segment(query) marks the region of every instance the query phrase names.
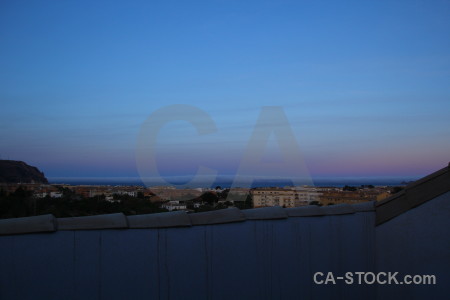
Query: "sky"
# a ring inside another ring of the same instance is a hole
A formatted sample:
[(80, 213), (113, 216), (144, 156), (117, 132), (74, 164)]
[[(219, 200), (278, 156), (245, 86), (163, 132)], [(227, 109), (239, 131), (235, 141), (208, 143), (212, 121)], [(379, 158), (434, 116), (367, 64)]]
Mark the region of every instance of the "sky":
[[(279, 125), (291, 132), (301, 152), (298, 158), (312, 176), (422, 176), (446, 166), (450, 157), (450, 1), (218, 1), (0, 1), (0, 158), (22, 160), (41, 169), (49, 177), (139, 177), (136, 155), (144, 125), (159, 111), (179, 105), (197, 110), (209, 118), (209, 133), (200, 135), (187, 116), (161, 125), (154, 144), (154, 161), (162, 176), (194, 176), (200, 165), (222, 175), (236, 175), (252, 147), (250, 142), (260, 124), (271, 130)], [(284, 156), (275, 130), (263, 146), (262, 160), (297, 165)], [(265, 107), (280, 107), (288, 122), (281, 125), (271, 118), (258, 122)], [(263, 170), (254, 162), (246, 167), (247, 174), (254, 167), (255, 175), (271, 175), (271, 169)], [(293, 167), (286, 171), (289, 176), (296, 172)]]

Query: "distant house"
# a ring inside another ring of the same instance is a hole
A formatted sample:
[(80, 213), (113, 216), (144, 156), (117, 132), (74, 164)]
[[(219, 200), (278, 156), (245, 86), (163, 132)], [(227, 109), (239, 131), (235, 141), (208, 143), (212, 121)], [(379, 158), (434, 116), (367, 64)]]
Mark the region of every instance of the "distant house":
[(63, 193), (61, 192), (50, 192), (50, 197), (53, 198), (59, 198), (63, 197)]
[(126, 195), (132, 197), (137, 197), (138, 193), (138, 191), (134, 190), (117, 190), (119, 191), (114, 191), (114, 194), (121, 195)]
[(37, 198), (44, 198), (48, 196), (52, 198), (59, 198), (63, 197), (63, 195), (56, 187), (49, 185), (36, 185), (32, 190), (34, 191), (33, 195)]
[(187, 206), (185, 202), (184, 201), (174, 200), (169, 200), (171, 201), (164, 202), (161, 206), (161, 207), (170, 211), (177, 210), (186, 210), (187, 208)]

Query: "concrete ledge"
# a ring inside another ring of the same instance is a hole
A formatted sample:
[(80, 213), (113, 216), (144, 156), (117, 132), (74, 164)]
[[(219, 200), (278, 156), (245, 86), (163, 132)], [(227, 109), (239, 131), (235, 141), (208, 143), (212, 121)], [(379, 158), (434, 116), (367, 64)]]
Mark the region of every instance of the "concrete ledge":
[(285, 209), (289, 217), (301, 217), (320, 216), (325, 215), (325, 213), (321, 207), (314, 205), (307, 205), (307, 206), (288, 208)]
[(280, 219), (284, 219), (288, 218), (288, 214), (287, 214), (286, 210), (279, 206), (275, 206), (273, 207), (266, 207), (250, 209), (244, 210), (242, 211), (247, 219), (252, 220), (259, 220)]
[(355, 209), (351, 206), (353, 205), (345, 204), (338, 204), (336, 205), (324, 206), (320, 208), (324, 211), (325, 216), (326, 215), (336, 215), (351, 214), (355, 212)]
[(46, 215), (36, 216), (30, 217), (7, 219), (0, 220), (0, 235), (17, 234), (31, 233), (42, 232), (52, 232), (56, 230), (55, 221), (55, 217), (50, 214)]
[(367, 201), (369, 202), (364, 202), (356, 204), (353, 204), (351, 205), (355, 212), (362, 212), (375, 211), (375, 205), (376, 201)]
[(386, 199), (376, 203), (376, 224), (378, 225), (388, 221), (393, 218), (409, 210), (439, 196), (440, 195), (450, 191), (450, 165), (431, 174), (408, 185), (405, 189), (398, 193), (397, 193)]
[(127, 217), (122, 213), (118, 213), (114, 214), (110, 214), (93, 216), (80, 217), (60, 218), (57, 219), (57, 224), (58, 230), (80, 230), (103, 229), (109, 229), (128, 228)]
[(127, 217), (129, 225), (129, 228), (163, 228), (176, 227), (191, 226), (191, 221), (187, 213), (183, 211), (178, 211), (174, 212), (167, 212), (151, 214), (139, 215), (129, 216)]
[(234, 208), (230, 208), (219, 210), (206, 212), (189, 214), (192, 225), (202, 225), (219, 224), (237, 222), (245, 221), (246, 218), (243, 212), (237, 208), (233, 207)]
[(405, 192), (405, 190), (403, 190), (390, 196), (380, 201), (377, 201), (375, 205), (376, 207), (384, 205), (398, 198), (400, 198), (404, 196)]

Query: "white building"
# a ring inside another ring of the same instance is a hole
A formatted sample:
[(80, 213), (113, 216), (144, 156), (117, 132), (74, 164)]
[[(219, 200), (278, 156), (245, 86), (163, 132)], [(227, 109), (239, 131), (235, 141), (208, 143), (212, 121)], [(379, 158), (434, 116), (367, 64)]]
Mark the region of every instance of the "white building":
[(313, 188), (301, 187), (303, 188), (259, 188), (252, 190), (253, 207), (277, 206), (288, 207), (297, 207), (307, 205), (311, 202), (319, 200), (319, 193)]
[(166, 209), (170, 211), (177, 210), (186, 210), (187, 208), (187, 206), (185, 202), (176, 200), (170, 200), (172, 201), (168, 201), (163, 204), (162, 205), (161, 207)]

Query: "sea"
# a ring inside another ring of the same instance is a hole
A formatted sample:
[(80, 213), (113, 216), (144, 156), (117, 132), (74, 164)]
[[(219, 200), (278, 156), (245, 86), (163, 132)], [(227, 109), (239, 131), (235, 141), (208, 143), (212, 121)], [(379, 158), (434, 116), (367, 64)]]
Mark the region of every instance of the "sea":
[[(48, 179), (51, 184), (88, 185), (123, 186), (171, 186), (181, 188), (214, 188), (219, 186), (222, 188), (230, 188), (234, 181), (234, 187), (245, 186), (238, 183), (240, 182), (231, 177), (218, 177), (211, 185), (210, 181), (198, 181), (195, 183), (190, 183), (190, 180), (182, 177), (164, 178), (164, 184), (161, 184), (161, 180), (145, 180), (145, 184), (140, 177), (49, 177)], [(278, 178), (256, 178), (251, 185), (252, 188), (259, 187), (284, 187), (304, 185), (322, 187), (327, 187), (360, 186), (364, 185), (383, 186), (401, 186), (418, 179), (420, 177), (408, 176), (372, 176), (368, 177), (314, 177), (306, 181), (296, 181), (294, 184), (293, 180)], [(300, 182), (305, 184), (298, 184)]]

